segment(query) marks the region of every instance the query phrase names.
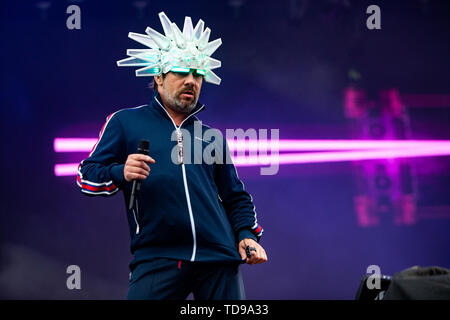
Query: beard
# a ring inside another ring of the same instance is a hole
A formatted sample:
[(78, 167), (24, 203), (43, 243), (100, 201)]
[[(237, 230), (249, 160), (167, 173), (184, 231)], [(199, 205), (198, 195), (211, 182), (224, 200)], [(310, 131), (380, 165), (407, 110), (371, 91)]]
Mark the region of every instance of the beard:
[[(169, 108), (176, 112), (185, 114), (189, 114), (195, 107), (197, 103), (198, 99), (198, 95), (196, 94), (192, 88), (184, 88), (179, 91), (180, 92), (171, 93), (166, 90), (163, 85), (163, 89), (166, 102)], [(193, 92), (194, 97), (192, 101), (191, 102), (181, 101), (180, 96), (185, 90), (189, 90)]]

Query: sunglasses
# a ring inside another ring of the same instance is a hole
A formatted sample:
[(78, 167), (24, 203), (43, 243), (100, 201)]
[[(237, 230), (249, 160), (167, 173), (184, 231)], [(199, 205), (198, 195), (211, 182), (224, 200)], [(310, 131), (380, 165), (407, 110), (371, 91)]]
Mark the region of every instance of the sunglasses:
[(204, 69), (193, 69), (181, 67), (172, 67), (170, 71), (176, 73), (185, 75), (190, 73), (192, 69), (192, 71), (194, 76), (205, 76), (206, 72)]

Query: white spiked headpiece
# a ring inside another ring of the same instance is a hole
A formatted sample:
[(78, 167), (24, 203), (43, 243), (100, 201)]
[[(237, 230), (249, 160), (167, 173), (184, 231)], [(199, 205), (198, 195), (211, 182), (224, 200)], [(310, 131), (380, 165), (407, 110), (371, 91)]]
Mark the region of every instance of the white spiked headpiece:
[(150, 48), (151, 49), (127, 49), (128, 58), (117, 61), (117, 66), (129, 66), (144, 67), (136, 70), (136, 76), (154, 76), (171, 71), (176, 72), (188, 72), (192, 69), (196, 69), (196, 73), (203, 75), (205, 81), (218, 85), (222, 80), (211, 70), (221, 67), (221, 61), (210, 57), (222, 43), (220, 38), (208, 43), (211, 30), (207, 27), (204, 31), (204, 21), (200, 19), (194, 29), (190, 17), (186, 16), (182, 33), (175, 23), (171, 22), (164, 12), (160, 12), (159, 16), (165, 35), (163, 35), (148, 26), (145, 32), (147, 35), (130, 32), (128, 37)]

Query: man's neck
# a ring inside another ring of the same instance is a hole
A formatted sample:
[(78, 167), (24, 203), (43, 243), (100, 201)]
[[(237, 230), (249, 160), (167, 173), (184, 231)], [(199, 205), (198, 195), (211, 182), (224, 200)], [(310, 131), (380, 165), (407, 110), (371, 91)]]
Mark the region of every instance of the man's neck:
[(180, 113), (177, 112), (173, 110), (168, 107), (163, 103), (164, 107), (169, 115), (172, 119), (176, 125), (176, 126), (180, 126), (183, 121), (187, 118), (188, 114)]
[(174, 110), (168, 107), (163, 96), (159, 90), (158, 89), (158, 93), (161, 99), (162, 104), (169, 115), (175, 124), (176, 126), (180, 126), (183, 121), (188, 117), (188, 114), (181, 113)]

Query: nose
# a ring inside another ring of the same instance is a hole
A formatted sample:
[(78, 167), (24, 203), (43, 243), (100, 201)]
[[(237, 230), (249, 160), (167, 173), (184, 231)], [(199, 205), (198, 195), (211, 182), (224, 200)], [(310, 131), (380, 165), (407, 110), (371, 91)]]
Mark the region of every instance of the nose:
[(188, 72), (190, 73), (186, 75), (184, 79), (185, 81), (185, 85), (195, 86), (195, 79), (192, 72)]

